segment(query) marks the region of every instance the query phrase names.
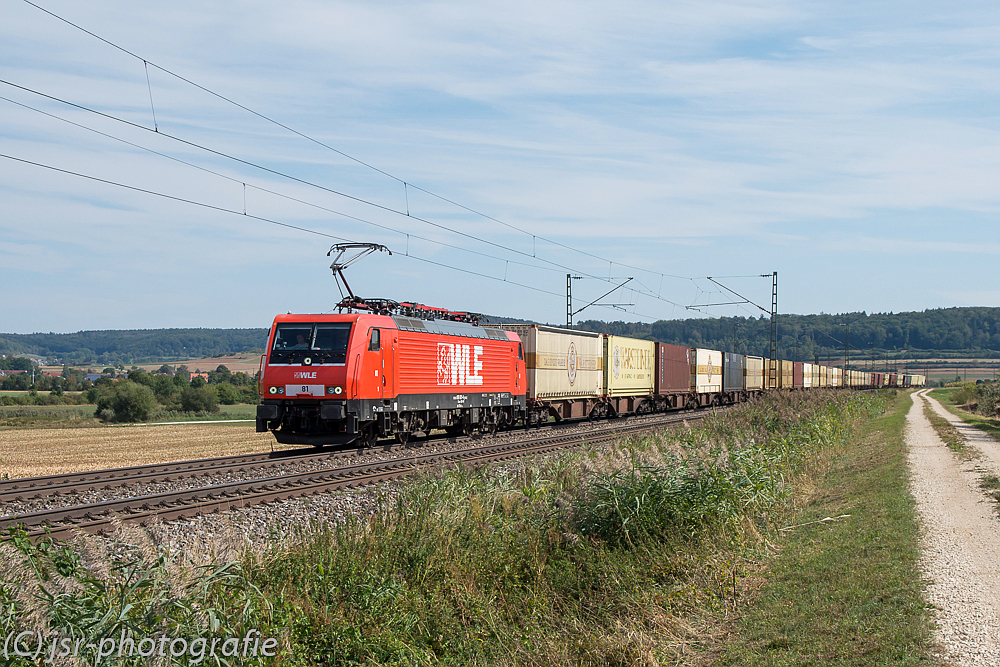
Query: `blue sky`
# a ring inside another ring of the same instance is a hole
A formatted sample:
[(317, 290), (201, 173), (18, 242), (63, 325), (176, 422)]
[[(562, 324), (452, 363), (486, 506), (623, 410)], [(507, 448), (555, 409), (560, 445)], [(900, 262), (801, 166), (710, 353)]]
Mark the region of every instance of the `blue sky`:
[[(141, 57), (129, 56), (19, 0), (4, 0), (0, 32), (0, 79), (114, 116), (137, 128), (0, 83), (0, 153), (242, 213), (346, 239), (384, 243), (395, 253), (366, 259), (350, 268), (350, 283), (359, 294), (556, 323), (565, 321), (565, 273), (589, 276), (574, 283), (574, 302), (580, 307), (628, 277), (633, 281), (601, 302), (633, 305), (588, 308), (578, 318), (641, 320), (761, 313), (749, 304), (690, 311), (684, 306), (728, 300), (704, 277), (758, 275), (778, 270), (780, 312), (900, 311), (963, 305), (1000, 306), (1000, 289), (992, 278), (999, 248), (996, 220), (1000, 201), (1000, 12), (994, 4), (799, 2), (406, 2), (241, 2), (148, 4), (46, 0), (38, 4)], [(0, 158), (0, 332), (177, 327), (266, 327), (277, 312), (328, 312), (340, 298), (325, 255), (333, 239)], [(768, 307), (770, 280), (726, 277), (722, 283)], [(341, 152), (307, 140), (163, 72), (144, 58)], [(192, 142), (266, 168), (272, 173), (206, 152)], [(401, 180), (447, 198), (484, 216), (402, 185)], [(123, 143), (121, 139), (217, 173), (213, 174)]]

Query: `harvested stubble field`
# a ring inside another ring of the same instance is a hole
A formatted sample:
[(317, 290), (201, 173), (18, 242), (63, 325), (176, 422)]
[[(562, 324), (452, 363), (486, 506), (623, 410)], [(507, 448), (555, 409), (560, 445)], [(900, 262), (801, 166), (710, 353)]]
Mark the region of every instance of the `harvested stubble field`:
[(111, 426), (99, 428), (31, 429), (0, 430), (0, 477), (16, 478), (158, 463), (189, 459), (268, 451), (286, 447), (275, 443), (271, 433), (255, 434), (252, 424), (200, 424), (133, 426)]

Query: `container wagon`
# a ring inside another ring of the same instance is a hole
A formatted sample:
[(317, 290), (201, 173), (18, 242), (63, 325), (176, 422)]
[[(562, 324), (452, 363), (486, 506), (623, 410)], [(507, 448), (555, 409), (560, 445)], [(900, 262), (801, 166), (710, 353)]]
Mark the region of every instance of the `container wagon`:
[(605, 409), (604, 337), (600, 334), (539, 325), (505, 325), (503, 329), (517, 335), (524, 347), (526, 375), (526, 420), (529, 425), (547, 422), (550, 416), (558, 420), (604, 415)]

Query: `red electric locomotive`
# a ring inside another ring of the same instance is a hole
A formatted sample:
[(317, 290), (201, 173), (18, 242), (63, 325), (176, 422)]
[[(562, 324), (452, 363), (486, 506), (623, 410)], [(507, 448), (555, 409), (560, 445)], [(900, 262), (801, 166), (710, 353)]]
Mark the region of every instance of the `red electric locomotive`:
[(262, 401), (257, 410), (257, 432), (272, 431), (279, 443), (320, 445), (353, 443), (372, 444), (377, 437), (395, 436), (404, 444), (412, 434), (442, 427), (455, 435), (477, 429), (488, 432), (515, 424), (525, 408), (525, 373), (523, 349), (516, 334), (445, 319), (424, 319), (361, 312), (349, 314), (305, 315), (280, 315), (275, 318), (269, 337), (267, 354), (262, 357), (259, 387)]

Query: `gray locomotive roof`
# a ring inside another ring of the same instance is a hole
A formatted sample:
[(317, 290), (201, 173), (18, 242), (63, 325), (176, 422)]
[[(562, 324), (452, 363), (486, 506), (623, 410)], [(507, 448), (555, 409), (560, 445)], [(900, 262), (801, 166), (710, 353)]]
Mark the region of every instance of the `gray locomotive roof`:
[(466, 323), (447, 320), (424, 320), (399, 316), (391, 316), (400, 330), (426, 332), (435, 334), (499, 340), (508, 340), (506, 333), (496, 329), (485, 328)]

